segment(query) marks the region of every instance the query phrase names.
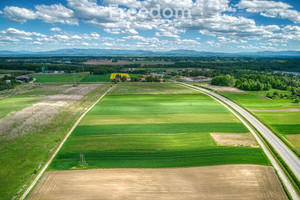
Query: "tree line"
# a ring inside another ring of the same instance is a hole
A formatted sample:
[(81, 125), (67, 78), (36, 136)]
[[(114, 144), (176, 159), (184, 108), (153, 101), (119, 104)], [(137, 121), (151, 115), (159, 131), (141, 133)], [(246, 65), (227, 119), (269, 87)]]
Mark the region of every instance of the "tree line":
[(297, 99), (297, 94), (300, 93), (299, 89), (298, 89), (300, 85), (299, 80), (299, 76), (292, 75), (270, 74), (244, 74), (240, 76), (231, 75), (227, 74), (228, 75), (223, 75), (214, 77), (211, 82), (212, 85), (225, 86), (234, 86), (240, 89), (247, 91), (268, 91), (272, 88), (286, 91), (290, 91), (292, 93), (289, 95), (282, 95), (277, 91), (273, 93), (267, 93), (267, 97), (272, 98), (286, 98)]

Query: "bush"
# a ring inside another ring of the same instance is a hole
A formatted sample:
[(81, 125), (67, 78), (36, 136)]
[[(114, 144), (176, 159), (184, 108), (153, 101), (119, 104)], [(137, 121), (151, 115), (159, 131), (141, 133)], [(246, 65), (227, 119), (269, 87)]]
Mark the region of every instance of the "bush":
[(233, 76), (226, 74), (228, 75), (221, 76), (217, 76), (213, 78), (211, 83), (212, 85), (223, 86), (233, 86), (235, 83), (235, 78)]

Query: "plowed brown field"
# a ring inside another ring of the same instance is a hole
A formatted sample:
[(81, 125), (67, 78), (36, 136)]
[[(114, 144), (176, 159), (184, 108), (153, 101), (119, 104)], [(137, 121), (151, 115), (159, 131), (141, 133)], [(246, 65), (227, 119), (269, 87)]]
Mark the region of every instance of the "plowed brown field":
[(53, 200), (64, 199), (81, 200), (85, 199), (94, 200), (125, 200), (129, 199), (156, 200), (171, 200), (176, 199), (185, 200), (192, 200), (196, 199), (207, 200), (254, 200), (283, 200), (287, 198), (283, 189), (272, 167), (268, 166), (248, 165), (225, 165), (221, 166), (216, 166), (185, 168), (159, 169), (106, 169), (84, 170), (56, 171), (47, 172), (34, 190), (27, 199), (30, 200)]

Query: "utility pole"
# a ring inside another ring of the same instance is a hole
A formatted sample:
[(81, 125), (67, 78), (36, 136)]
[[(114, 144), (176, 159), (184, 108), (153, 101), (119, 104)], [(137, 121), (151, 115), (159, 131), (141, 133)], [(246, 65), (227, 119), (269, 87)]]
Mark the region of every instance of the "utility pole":
[(73, 87), (76, 87), (77, 85), (76, 76), (74, 70), (73, 72)]
[(83, 154), (80, 154), (80, 162), (81, 166), (87, 165), (86, 164), (86, 162)]

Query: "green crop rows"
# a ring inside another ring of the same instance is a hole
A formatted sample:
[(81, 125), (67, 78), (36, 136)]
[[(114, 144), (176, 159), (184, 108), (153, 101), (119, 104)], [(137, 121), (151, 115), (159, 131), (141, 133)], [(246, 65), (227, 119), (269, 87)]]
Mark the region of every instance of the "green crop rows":
[[(228, 164), (257, 164), (268, 165), (269, 162), (260, 148), (223, 146), (218, 146), (210, 134), (211, 132), (228, 133), (248, 133), (247, 129), (224, 107), (212, 99), (202, 94), (151, 94), (156, 90), (162, 90), (157, 88), (157, 84), (140, 84), (144, 87), (143, 94), (135, 95), (130, 87), (136, 88), (136, 84), (120, 84), (115, 90), (101, 101), (91, 110), (74, 131), (50, 166), (50, 170), (60, 170), (90, 168), (149, 168), (172, 167), (183, 167)], [(174, 89), (181, 90), (176, 86), (169, 84), (159, 85), (173, 92)], [(80, 154), (84, 155), (87, 163), (84, 167), (80, 165)], [(122, 94), (117, 93), (122, 90)]]

